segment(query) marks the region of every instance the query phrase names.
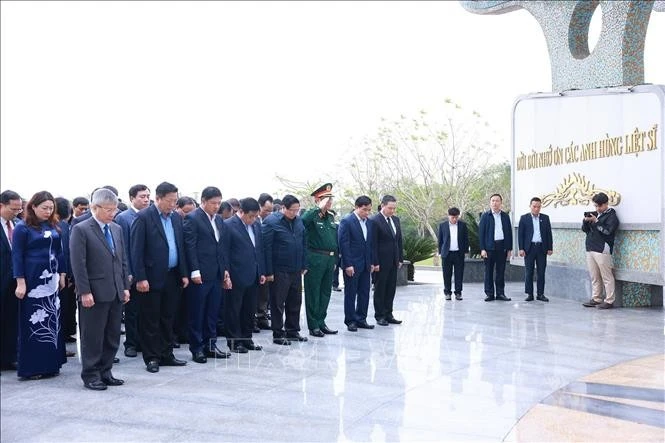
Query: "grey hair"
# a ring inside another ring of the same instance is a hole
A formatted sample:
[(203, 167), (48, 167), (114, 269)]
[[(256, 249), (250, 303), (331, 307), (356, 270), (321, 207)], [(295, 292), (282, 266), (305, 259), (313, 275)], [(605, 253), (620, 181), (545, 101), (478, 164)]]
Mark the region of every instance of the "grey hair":
[(117, 207), (118, 202), (118, 198), (116, 194), (115, 194), (110, 190), (104, 188), (100, 188), (93, 193), (91, 200), (91, 204), (95, 206), (100, 206), (105, 204), (108, 205), (116, 205)]

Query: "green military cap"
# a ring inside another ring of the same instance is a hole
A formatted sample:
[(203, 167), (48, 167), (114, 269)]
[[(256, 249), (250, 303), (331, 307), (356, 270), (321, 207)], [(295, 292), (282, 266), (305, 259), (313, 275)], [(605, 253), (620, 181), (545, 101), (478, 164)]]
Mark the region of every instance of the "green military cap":
[(318, 198), (329, 197), (333, 197), (333, 195), (331, 191), (332, 189), (332, 184), (330, 183), (326, 183), (321, 186), (313, 192), (312, 192), (311, 196)]

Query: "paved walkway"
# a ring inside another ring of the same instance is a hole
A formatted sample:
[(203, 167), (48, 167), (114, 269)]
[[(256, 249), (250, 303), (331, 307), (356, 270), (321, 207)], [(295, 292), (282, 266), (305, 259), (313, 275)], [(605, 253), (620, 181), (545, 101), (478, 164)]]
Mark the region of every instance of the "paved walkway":
[[(3, 372), (0, 378), (0, 438), (3, 443), (18, 441), (68, 442), (87, 441), (325, 441), (568, 440), (576, 436), (598, 441), (662, 440), (665, 427), (663, 404), (663, 380), (664, 318), (662, 309), (589, 309), (569, 300), (524, 303), (520, 284), (509, 284), (507, 293), (514, 301), (484, 303), (481, 284), (466, 285), (463, 301), (444, 301), (438, 272), (416, 270), (416, 280), (423, 283), (398, 288), (395, 315), (405, 323), (352, 333), (341, 329), (339, 334), (287, 347), (273, 345), (266, 331), (254, 337), (264, 350), (201, 365), (192, 362), (185, 346), (175, 354), (190, 361), (185, 368), (164, 367), (156, 374), (147, 373), (141, 359), (122, 357), (113, 374), (127, 384), (98, 393), (84, 389), (79, 377), (80, 364), (72, 358), (57, 378), (34, 381), (19, 381), (12, 372)], [(579, 401), (570, 401), (571, 395), (624, 404), (623, 414), (606, 415), (616, 407), (579, 409)], [(343, 299), (341, 293), (333, 293), (328, 325), (342, 329)], [(583, 423), (586, 434), (564, 433), (577, 423)], [(640, 430), (624, 435), (613, 432), (622, 426)], [(626, 374), (642, 374), (628, 381)]]

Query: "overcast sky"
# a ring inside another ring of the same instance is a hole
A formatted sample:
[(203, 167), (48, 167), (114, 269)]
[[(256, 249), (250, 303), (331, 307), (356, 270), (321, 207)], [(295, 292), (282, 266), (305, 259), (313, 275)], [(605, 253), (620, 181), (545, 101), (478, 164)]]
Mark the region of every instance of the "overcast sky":
[[(511, 107), (520, 94), (551, 90), (550, 65), (544, 38), (537, 22), (524, 10), (496, 16), (481, 16), (467, 12), (456, 2), (21, 2), (1, 2), (1, 189), (13, 189), (28, 198), (42, 188), (69, 198), (87, 194), (96, 186), (111, 184), (118, 187), (124, 200), (130, 185), (141, 182), (153, 188), (164, 179), (177, 185), (183, 194), (191, 194), (210, 184), (221, 188), (225, 198), (255, 196), (264, 191), (275, 193), (281, 187), (274, 179), (275, 174), (299, 180), (334, 181), (344, 167), (351, 141), (374, 133), (381, 119), (416, 114), (420, 109), (435, 110), (447, 96), (485, 116), (500, 136), (497, 159), (509, 159)], [(646, 82), (665, 84), (665, 13), (652, 13), (645, 53)]]

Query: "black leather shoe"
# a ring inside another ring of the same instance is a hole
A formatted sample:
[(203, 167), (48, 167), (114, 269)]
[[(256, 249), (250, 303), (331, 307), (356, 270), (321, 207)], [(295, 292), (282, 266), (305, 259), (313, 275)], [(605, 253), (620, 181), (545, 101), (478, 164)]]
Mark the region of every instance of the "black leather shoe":
[(88, 381), (84, 382), (84, 384), (85, 388), (98, 391), (105, 390), (107, 389), (107, 385), (105, 384), (100, 380), (94, 380), (92, 381)]
[(450, 294), (445, 294), (445, 300), (450, 301), (448, 300), (452, 300), (452, 295)]
[(592, 299), (587, 302), (583, 303), (583, 306), (586, 307), (595, 307), (601, 304), (601, 302), (596, 302), (596, 301)]
[(338, 330), (333, 330), (328, 327), (324, 324), (320, 329), (324, 334), (333, 335), (338, 333)]
[(358, 327), (356, 323), (354, 322), (352, 322), (347, 325), (347, 327), (348, 331), (355, 332), (358, 330)]
[(103, 383), (108, 386), (120, 386), (124, 384), (124, 380), (115, 378), (112, 376), (108, 377), (104, 377), (101, 379), (102, 383)]
[(332, 290), (336, 292), (341, 292), (341, 288), (337, 287), (333, 287)]
[(357, 327), (361, 329), (374, 329), (375, 326), (374, 325), (370, 325), (365, 321), (357, 323)]
[(397, 319), (393, 317), (390, 318), (386, 321), (390, 324), (401, 324), (402, 322), (402, 321)]
[(246, 349), (251, 350), (258, 351), (262, 350), (262, 346), (260, 345), (255, 344), (254, 342), (250, 340), (250, 341), (245, 343), (244, 346)]
[(459, 301), (463, 300), (462, 295), (460, 292), (459, 294), (455, 294), (456, 301), (457, 300)]
[(287, 339), (284, 337), (274, 337), (273, 339), (273, 343), (278, 345), (282, 345), (286, 346), (291, 345), (291, 342)]
[(380, 318), (376, 320), (376, 322), (377, 324), (383, 326), (387, 326), (390, 324), (385, 319), (381, 318)]
[(125, 349), (124, 354), (127, 357), (134, 358), (132, 357), (137, 357), (138, 354), (136, 349), (134, 347), (130, 346)]
[(485, 299), (483, 300), (486, 302), (490, 302), (495, 300), (495, 297), (491, 295), (487, 295)]
[(147, 363), (146, 368), (146, 370), (151, 373), (157, 373), (159, 370), (159, 362), (156, 360), (151, 360)]
[(321, 329), (314, 329), (309, 331), (309, 334), (316, 337), (324, 337), (325, 334), (323, 333)]
[(113, 362), (114, 363), (119, 363), (120, 361), (121, 360), (117, 357), (114, 357)]
[(307, 339), (309, 338), (301, 336), (298, 332), (294, 332), (296, 333), (288, 333), (286, 334), (286, 338), (293, 341), (305, 342), (309, 340)]
[(533, 295), (529, 294), (525, 299), (526, 302), (530, 302), (534, 300), (534, 299)]
[(237, 353), (248, 353), (248, 349), (246, 348), (242, 345), (236, 345), (232, 350), (232, 352)]
[(261, 330), (256, 324), (253, 328), (253, 333), (260, 333), (261, 331)]
[(538, 295), (536, 298), (537, 300), (545, 302), (549, 302), (549, 300), (546, 296), (542, 295)]
[(184, 366), (188, 363), (186, 361), (177, 359), (173, 354), (169, 357), (161, 360), (160, 363), (161, 366)]
[(507, 297), (504, 295), (497, 295), (496, 298), (496, 300), (503, 301), (511, 301), (511, 298)]
[(77, 339), (71, 336), (66, 336), (65, 341), (65, 343), (76, 343)]
[(258, 328), (262, 330), (271, 330), (271, 328), (270, 324), (267, 319), (259, 319), (257, 323)]
[(604, 302), (603, 302), (596, 307), (599, 309), (609, 309), (613, 308), (613, 304)]
[(207, 363), (207, 358), (205, 354), (201, 351), (197, 352), (192, 354), (192, 359), (194, 362), (204, 364), (202, 363)]
[(172, 345), (173, 349), (174, 347), (175, 349), (180, 348), (180, 344), (178, 342), (174, 342)]
[(210, 358), (223, 359), (229, 358), (231, 354), (229, 352), (223, 351), (219, 349), (216, 346), (208, 350), (206, 350), (205, 355)]

